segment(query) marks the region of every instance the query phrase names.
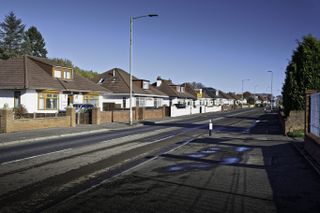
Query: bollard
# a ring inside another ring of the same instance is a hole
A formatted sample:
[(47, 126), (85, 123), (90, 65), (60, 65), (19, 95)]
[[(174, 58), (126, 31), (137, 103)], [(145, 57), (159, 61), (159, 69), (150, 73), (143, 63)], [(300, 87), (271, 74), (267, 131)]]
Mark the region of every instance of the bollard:
[(209, 136), (213, 135), (212, 134), (212, 132), (213, 126), (211, 118), (209, 121)]

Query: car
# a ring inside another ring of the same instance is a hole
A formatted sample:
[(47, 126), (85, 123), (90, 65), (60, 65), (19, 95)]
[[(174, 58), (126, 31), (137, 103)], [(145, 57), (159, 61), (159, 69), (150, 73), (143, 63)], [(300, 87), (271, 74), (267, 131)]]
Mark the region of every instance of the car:
[(94, 109), (94, 105), (90, 104), (73, 104), (74, 109), (75, 107), (75, 112), (85, 112), (92, 109), (93, 107)]
[[(94, 109), (94, 105), (92, 104), (75, 104), (71, 105), (73, 106), (74, 109), (75, 107), (75, 111), (76, 113), (81, 112), (87, 112), (87, 111), (92, 109), (93, 107)], [(66, 109), (58, 111), (61, 113), (65, 113), (66, 111)]]
[(264, 108), (264, 112), (269, 113), (273, 112), (272, 111), (272, 109), (270, 105), (268, 105)]

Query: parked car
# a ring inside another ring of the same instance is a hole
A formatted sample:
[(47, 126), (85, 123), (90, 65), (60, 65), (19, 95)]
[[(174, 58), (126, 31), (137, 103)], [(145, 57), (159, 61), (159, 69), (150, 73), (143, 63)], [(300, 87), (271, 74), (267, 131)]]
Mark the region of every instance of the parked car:
[(92, 109), (93, 107), (94, 109), (94, 105), (90, 104), (73, 104), (73, 108), (74, 107), (76, 112), (85, 112)]
[[(87, 112), (87, 111), (92, 109), (93, 107), (94, 109), (94, 105), (92, 104), (73, 104), (73, 108), (75, 108), (75, 112), (77, 113), (78, 112)], [(58, 111), (60, 112), (66, 112), (66, 109), (62, 110)]]

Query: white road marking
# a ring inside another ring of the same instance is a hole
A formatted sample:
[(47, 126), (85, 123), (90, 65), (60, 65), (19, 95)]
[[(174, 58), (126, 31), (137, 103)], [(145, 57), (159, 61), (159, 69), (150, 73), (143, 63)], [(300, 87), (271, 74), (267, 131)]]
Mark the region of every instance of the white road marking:
[(176, 135), (169, 135), (169, 136), (155, 140), (149, 143), (149, 144), (152, 143), (158, 142), (171, 138), (175, 136)]
[(43, 154), (33, 156), (25, 158), (14, 160), (1, 163), (1, 165), (5, 165), (19, 162), (32, 159), (39, 157), (40, 157), (53, 154), (61, 152), (70, 151), (73, 149), (71, 148), (67, 148), (69, 149), (65, 149), (56, 151)]

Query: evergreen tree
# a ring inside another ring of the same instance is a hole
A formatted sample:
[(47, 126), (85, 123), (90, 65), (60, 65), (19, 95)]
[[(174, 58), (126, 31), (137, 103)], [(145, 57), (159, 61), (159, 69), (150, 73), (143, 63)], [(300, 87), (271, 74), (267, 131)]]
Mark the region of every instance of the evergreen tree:
[(43, 38), (41, 34), (37, 29), (36, 27), (32, 26), (26, 32), (24, 50), (25, 48), (25, 53), (35, 56), (40, 57), (46, 58), (47, 52), (46, 48), (45, 47), (45, 43)]
[(25, 26), (22, 23), (21, 19), (17, 19), (16, 15), (12, 12), (11, 12), (5, 17), (4, 22), (0, 22), (0, 55), (1, 53), (0, 58), (5, 59), (7, 58), (16, 57), (23, 54), (24, 52), (23, 48), (24, 38), (24, 30)]
[(310, 89), (320, 90), (320, 41), (310, 35), (304, 37), (302, 42), (298, 41), (298, 45), (297, 49), (293, 53), (292, 58), (288, 65), (286, 69), (286, 76), (284, 84), (282, 90), (284, 110), (287, 116), (291, 110), (304, 110), (305, 106), (305, 102), (304, 98), (305, 94), (305, 90)]

